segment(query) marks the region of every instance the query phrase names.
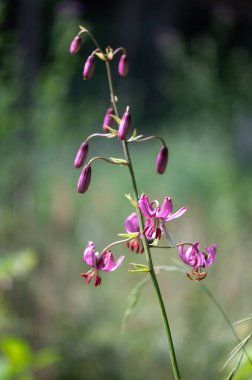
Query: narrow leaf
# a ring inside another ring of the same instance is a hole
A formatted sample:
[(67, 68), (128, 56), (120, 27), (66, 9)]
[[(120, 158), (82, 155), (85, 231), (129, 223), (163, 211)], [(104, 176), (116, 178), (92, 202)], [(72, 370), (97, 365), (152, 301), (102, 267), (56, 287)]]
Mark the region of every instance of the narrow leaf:
[(250, 339), (252, 335), (251, 332), (247, 337), (242, 340), (235, 348), (231, 351), (227, 360), (224, 364), (222, 368), (222, 371), (227, 365), (240, 350), (244, 348), (244, 347)]
[(115, 115), (111, 115), (111, 116), (118, 124), (119, 125), (121, 123), (121, 119)]
[(139, 233), (137, 232), (133, 233), (123, 233), (117, 234), (118, 236), (125, 237), (134, 238), (139, 236)]
[(252, 315), (249, 316), (245, 318), (240, 320), (233, 323), (231, 324), (236, 325), (237, 325), (241, 323), (245, 322), (252, 319)]
[(115, 163), (123, 165), (128, 165), (128, 163), (125, 159), (110, 157), (108, 158), (113, 161)]
[(132, 198), (130, 194), (125, 194), (126, 197), (135, 208), (138, 208), (138, 205), (136, 201)]
[(232, 371), (227, 379), (228, 380), (233, 380), (235, 375), (237, 372), (239, 368), (244, 354), (242, 352), (242, 354), (239, 360), (237, 365)]
[(146, 284), (150, 281), (150, 276), (146, 276), (133, 288), (128, 297), (128, 306), (123, 316), (121, 328), (121, 331), (125, 331), (125, 330), (127, 326), (131, 315), (133, 310), (137, 303), (141, 293), (141, 291)]

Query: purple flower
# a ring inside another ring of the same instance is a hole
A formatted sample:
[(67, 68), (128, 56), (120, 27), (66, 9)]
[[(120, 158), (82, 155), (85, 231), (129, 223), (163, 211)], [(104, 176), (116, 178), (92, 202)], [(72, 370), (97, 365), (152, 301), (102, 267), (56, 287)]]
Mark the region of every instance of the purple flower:
[(80, 49), (81, 43), (81, 38), (79, 36), (75, 36), (70, 45), (70, 46), (69, 50), (70, 54), (77, 54)]
[(156, 169), (159, 174), (163, 174), (166, 168), (168, 160), (168, 150), (166, 146), (162, 146), (162, 147), (159, 152), (157, 157), (156, 164)]
[(120, 58), (118, 66), (118, 72), (120, 76), (125, 77), (128, 73), (129, 67), (128, 58), (126, 54), (123, 54)]
[(137, 253), (142, 253), (144, 252), (144, 248), (142, 242), (142, 241), (140, 238), (140, 230), (138, 221), (138, 217), (136, 213), (135, 212), (131, 214), (125, 219), (125, 220), (124, 224), (126, 232), (129, 233), (133, 233), (138, 232), (139, 234), (139, 236), (138, 236), (132, 239), (126, 243), (127, 247), (131, 249), (131, 251), (135, 251)]
[(186, 274), (190, 279), (198, 281), (202, 280), (207, 276), (207, 272), (202, 271), (203, 268), (211, 266), (215, 260), (216, 256), (216, 250), (217, 248), (215, 244), (213, 244), (209, 247), (205, 246), (206, 251), (201, 253), (200, 249), (199, 242), (194, 242), (193, 245), (190, 245), (185, 248), (185, 244), (181, 243), (179, 247), (179, 253), (180, 257), (185, 263), (193, 268), (192, 272)]
[(83, 169), (80, 175), (77, 186), (77, 191), (80, 193), (85, 193), (88, 189), (90, 183), (91, 177), (91, 168), (90, 164), (87, 164)]
[(128, 110), (129, 108), (128, 106), (124, 114), (123, 115), (121, 122), (119, 126), (118, 133), (118, 138), (121, 140), (125, 140), (126, 137), (131, 127), (131, 115)]
[(112, 107), (109, 107), (107, 111), (104, 118), (103, 125), (103, 131), (105, 132), (109, 132), (109, 129), (106, 127), (108, 127), (112, 128), (114, 121), (114, 119), (110, 116), (113, 115), (114, 115), (114, 111)]
[[(165, 197), (164, 201), (160, 209), (159, 204), (156, 200), (150, 204), (149, 198), (144, 194), (142, 194), (138, 203), (140, 209), (142, 213), (147, 219), (145, 226), (144, 232), (147, 238), (152, 239), (150, 238), (160, 239), (162, 231), (162, 223), (172, 220), (181, 216), (185, 213), (187, 209), (183, 207), (173, 214), (172, 215), (173, 206), (172, 201), (170, 197)], [(152, 206), (155, 202), (156, 206), (154, 209)]]
[(97, 286), (101, 284), (100, 271), (104, 271), (109, 272), (116, 270), (122, 263), (124, 256), (120, 256), (116, 263), (112, 253), (109, 249), (101, 253), (95, 252), (95, 246), (93, 242), (89, 240), (88, 244), (83, 253), (83, 259), (86, 264), (92, 268), (87, 273), (81, 273), (81, 276), (86, 278), (86, 282), (89, 283), (94, 276), (94, 285)]
[(88, 144), (89, 143), (85, 142), (83, 143), (82, 143), (76, 155), (74, 162), (74, 167), (79, 168), (83, 165), (86, 159), (88, 152)]
[(86, 79), (90, 79), (92, 76), (94, 71), (95, 63), (95, 59), (94, 55), (90, 55), (87, 59), (84, 66), (83, 73), (83, 78)]

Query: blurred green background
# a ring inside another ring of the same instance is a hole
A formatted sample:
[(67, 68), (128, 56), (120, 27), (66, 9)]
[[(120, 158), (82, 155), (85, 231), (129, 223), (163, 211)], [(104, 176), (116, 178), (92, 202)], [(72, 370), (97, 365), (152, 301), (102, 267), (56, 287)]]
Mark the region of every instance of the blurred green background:
[[(117, 238), (115, 234), (123, 232), (124, 218), (134, 210), (123, 194), (132, 192), (127, 169), (100, 162), (94, 162), (92, 181), (88, 192), (83, 195), (77, 194), (76, 187), (79, 171), (73, 168), (73, 161), (79, 145), (89, 134), (101, 131), (104, 113), (109, 105), (109, 94), (103, 62), (98, 62), (91, 81), (82, 81), (83, 63), (94, 47), (85, 36), (79, 56), (69, 56), (69, 45), (81, 23), (92, 30), (102, 46), (126, 46), (130, 61), (130, 72), (126, 79), (118, 78), (116, 62), (111, 62), (121, 114), (130, 104), (135, 128), (142, 134), (159, 134), (165, 139), (170, 150), (169, 166), (163, 177), (155, 173), (155, 160), (160, 147), (158, 142), (130, 145), (139, 191), (161, 201), (167, 194), (172, 197), (175, 210), (186, 204), (189, 212), (182, 218), (169, 224), (176, 240), (200, 241), (203, 246), (215, 242), (218, 247), (218, 256), (204, 283), (211, 291), (233, 322), (251, 313), (251, 233), (252, 199), (251, 194), (252, 124), (252, 7), (250, 1), (155, 1), (126, 2), (19, 0), (11, 2), (0, 0), (1, 35), (0, 40), (0, 145), (1, 165), (0, 188), (1, 199), (0, 230), (0, 380), (37, 380), (150, 379), (173, 379), (162, 323), (154, 293), (150, 283), (144, 288), (125, 329), (121, 333), (121, 325), (130, 291), (145, 275), (127, 273), (130, 261), (145, 263), (144, 256), (133, 254), (124, 247), (114, 248), (115, 256), (126, 255), (125, 264), (114, 273), (102, 275), (102, 287), (85, 284), (79, 273), (86, 269), (81, 258), (88, 240), (94, 240), (98, 251)], [(200, 286), (178, 272), (159, 274), (161, 290), (166, 303), (179, 363), (183, 379), (224, 379), (238, 361), (236, 357), (222, 374), (220, 370), (236, 342), (222, 315)], [(122, 156), (121, 145), (115, 140), (97, 140), (90, 142), (89, 155)], [(155, 265), (173, 265), (178, 258), (177, 251), (156, 251), (152, 254)], [(252, 379), (251, 367), (244, 360), (236, 378), (242, 380)], [(251, 321), (237, 325), (236, 330), (242, 340), (251, 330)]]

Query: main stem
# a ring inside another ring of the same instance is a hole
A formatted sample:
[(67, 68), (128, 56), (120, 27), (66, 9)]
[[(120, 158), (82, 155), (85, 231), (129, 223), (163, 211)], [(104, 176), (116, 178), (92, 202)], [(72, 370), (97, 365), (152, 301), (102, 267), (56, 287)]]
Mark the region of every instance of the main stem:
[[(165, 307), (160, 290), (158, 282), (156, 277), (151, 255), (149, 247), (145, 236), (143, 233), (144, 228), (143, 217), (139, 208), (137, 208), (137, 212), (142, 240), (146, 256), (146, 258), (150, 271), (149, 271), (153, 285), (155, 290), (161, 313), (167, 339), (171, 362), (174, 375), (175, 379), (179, 380), (180, 376), (174, 347), (170, 328), (168, 319)], [(125, 157), (128, 162), (128, 166), (131, 178), (134, 196), (136, 203), (139, 199), (135, 176), (129, 152), (127, 142), (124, 140), (122, 141)], [(119, 117), (113, 85), (113, 84), (109, 61), (105, 60), (109, 85), (111, 100), (116, 116)]]

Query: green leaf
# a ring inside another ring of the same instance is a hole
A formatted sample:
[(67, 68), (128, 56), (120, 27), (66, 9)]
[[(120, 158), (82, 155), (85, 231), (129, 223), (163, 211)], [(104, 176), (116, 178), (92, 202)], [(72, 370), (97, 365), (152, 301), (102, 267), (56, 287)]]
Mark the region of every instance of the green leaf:
[(126, 165), (128, 165), (128, 162), (124, 159), (119, 158), (109, 157), (110, 160), (117, 164)]
[(128, 306), (123, 316), (121, 328), (121, 329), (123, 332), (126, 328), (133, 310), (137, 303), (138, 299), (139, 299), (142, 288), (150, 281), (150, 276), (146, 276), (133, 288), (128, 297)]
[(118, 117), (115, 115), (111, 115), (111, 116), (118, 124), (119, 125), (120, 124), (122, 120)]
[(138, 208), (138, 203), (132, 198), (130, 194), (125, 194), (126, 197), (135, 208)]
[(118, 131), (108, 126), (105, 127), (112, 133), (108, 136), (106, 137), (108, 138), (112, 138), (117, 136), (118, 135)]
[(231, 324), (233, 325), (237, 325), (244, 322), (248, 321), (252, 319), (252, 315), (249, 315), (249, 316), (245, 318), (240, 320), (233, 323)]
[(131, 142), (139, 139), (144, 136), (142, 135), (138, 135), (137, 137), (137, 131), (135, 128), (132, 135), (128, 140), (128, 142)]
[(123, 237), (134, 238), (139, 236), (139, 233), (137, 232), (133, 233), (121, 233), (116, 235)]
[(149, 272), (150, 270), (151, 269), (147, 266), (143, 264), (134, 263), (130, 263), (130, 265), (134, 266), (135, 270), (127, 270), (130, 272)]
[(233, 380), (235, 375), (237, 372), (239, 368), (244, 354), (242, 352), (242, 354), (239, 360), (237, 365), (232, 371), (228, 377), (227, 380)]
[(244, 349), (244, 347), (250, 339), (252, 337), (252, 333), (251, 333), (245, 338), (237, 345), (235, 347), (230, 353), (228, 358), (224, 364), (222, 368), (222, 371), (227, 365), (233, 358), (241, 349)]
[(104, 54), (101, 50), (96, 50), (94, 54), (100, 59), (104, 61), (106, 60), (106, 56)]

